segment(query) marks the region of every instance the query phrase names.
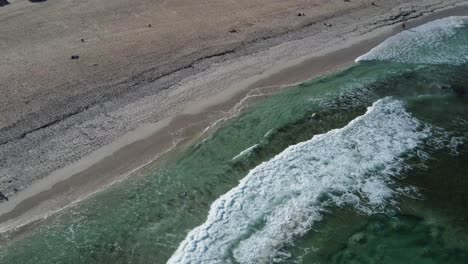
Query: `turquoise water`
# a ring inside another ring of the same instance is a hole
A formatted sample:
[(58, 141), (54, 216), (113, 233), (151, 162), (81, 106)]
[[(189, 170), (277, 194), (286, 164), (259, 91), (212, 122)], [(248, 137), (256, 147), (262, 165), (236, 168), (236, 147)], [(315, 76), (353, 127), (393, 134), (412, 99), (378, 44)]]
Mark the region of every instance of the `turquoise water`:
[(468, 135), (468, 30), (465, 18), (447, 18), (395, 36), (360, 58), (358, 63), (343, 71), (310, 81), (260, 102), (226, 124), (208, 139), (191, 147), (176, 159), (141, 179), (129, 180), (101, 193), (77, 206), (55, 216), (20, 238), (10, 241), (7, 236), (2, 237), (5, 243), (0, 250), (0, 263), (325, 263), (468, 263), (468, 253)]

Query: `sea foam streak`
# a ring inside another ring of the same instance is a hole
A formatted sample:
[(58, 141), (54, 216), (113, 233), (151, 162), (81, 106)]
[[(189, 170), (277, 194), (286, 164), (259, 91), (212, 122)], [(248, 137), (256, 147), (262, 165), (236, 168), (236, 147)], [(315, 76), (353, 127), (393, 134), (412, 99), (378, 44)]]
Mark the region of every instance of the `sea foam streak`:
[[(444, 64), (462, 64), (468, 62), (468, 50), (467, 46), (468, 40), (468, 17), (447, 17), (447, 18), (436, 20), (412, 29), (404, 31), (394, 36), (389, 38), (374, 48), (366, 54), (357, 58), (355, 62), (364, 61), (376, 60), (383, 61), (390, 61), (407, 63)], [(463, 30), (463, 33), (457, 31)]]
[(314, 136), (311, 140), (289, 147), (271, 160), (263, 163), (255, 168), (241, 181), (239, 185), (220, 197), (212, 204), (206, 222), (190, 232), (169, 261), (169, 263), (231, 263), (235, 261), (242, 263), (271, 263), (277, 258), (281, 248), (298, 236), (305, 234), (315, 222), (319, 221), (327, 207), (331, 205), (350, 205), (368, 213), (381, 209), (397, 195), (398, 191), (391, 189), (392, 175), (398, 174), (405, 167), (401, 155), (413, 151), (430, 132), (420, 128), (421, 124), (407, 112), (402, 102), (389, 98), (385, 98), (378, 101), (363, 115), (355, 119), (343, 128), (332, 130), (325, 134)]

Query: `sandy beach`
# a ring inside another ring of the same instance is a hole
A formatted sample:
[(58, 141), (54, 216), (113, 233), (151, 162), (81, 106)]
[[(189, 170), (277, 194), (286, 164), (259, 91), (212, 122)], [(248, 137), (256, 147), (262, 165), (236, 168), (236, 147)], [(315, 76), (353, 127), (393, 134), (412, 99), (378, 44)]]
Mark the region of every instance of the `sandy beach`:
[(170, 151), (181, 149), (215, 129), (220, 121), (239, 112), (240, 102), (258, 88), (287, 86), (345, 66), (390, 35), (402, 30), (402, 22), (409, 28), (439, 17), (468, 13), (466, 7), (456, 6), (467, 1), (326, 1), (229, 1), (193, 3), (186, 1), (140, 1), (130, 4), (125, 1), (98, 2), (94, 1), (49, 1), (38, 3), (11, 0), (9, 5), (0, 6), (0, 61), (0, 89), (3, 95), (0, 99), (0, 190), (10, 200), (0, 202), (0, 232), (20, 226), (72, 204), (117, 181), (136, 174)]

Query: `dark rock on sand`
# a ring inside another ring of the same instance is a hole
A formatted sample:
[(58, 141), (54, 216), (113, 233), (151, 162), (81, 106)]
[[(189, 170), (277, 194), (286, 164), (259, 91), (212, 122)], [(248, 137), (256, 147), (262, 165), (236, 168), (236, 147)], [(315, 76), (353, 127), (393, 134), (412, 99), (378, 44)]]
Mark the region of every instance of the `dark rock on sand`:
[(72, 55), (71, 58), (73, 60), (79, 59), (80, 58), (79, 55)]
[(10, 3), (6, 0), (0, 0), (0, 7), (4, 6), (9, 4)]
[(9, 201), (7, 200), (9, 200), (4, 194), (0, 192), (0, 201), (3, 200)]

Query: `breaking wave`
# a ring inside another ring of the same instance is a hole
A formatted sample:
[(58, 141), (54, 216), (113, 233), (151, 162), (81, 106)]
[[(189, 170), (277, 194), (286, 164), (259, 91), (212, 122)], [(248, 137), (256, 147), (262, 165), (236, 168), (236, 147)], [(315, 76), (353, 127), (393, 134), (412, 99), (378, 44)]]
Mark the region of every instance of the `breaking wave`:
[(293, 238), (304, 234), (312, 228), (314, 223), (321, 220), (326, 210), (332, 206), (351, 206), (367, 214), (384, 211), (386, 207), (394, 202), (395, 197), (405, 192), (405, 188), (394, 188), (393, 179), (406, 169), (405, 160), (402, 155), (411, 156), (424, 139), (430, 136), (430, 131), (405, 110), (404, 102), (387, 97), (374, 103), (365, 114), (355, 119), (341, 129), (335, 129), (304, 142), (291, 146), (275, 157), (251, 170), (245, 178), (240, 181), (239, 185), (217, 199), (211, 206), (206, 222), (190, 232), (167, 263), (271, 263), (281, 258), (281, 249), (292, 242)]
[(465, 63), (468, 63), (468, 51), (467, 47), (468, 39), (468, 17), (450, 17), (433, 21), (410, 30), (406, 30), (394, 36), (389, 38), (366, 54), (357, 58), (355, 62), (376, 60), (383, 61), (391, 61), (405, 63), (444, 64), (453, 64), (457, 65)]

